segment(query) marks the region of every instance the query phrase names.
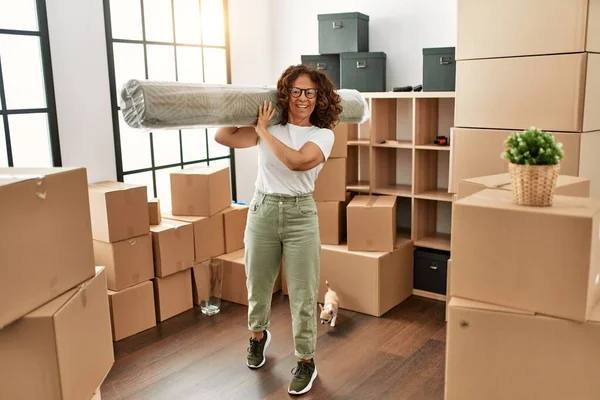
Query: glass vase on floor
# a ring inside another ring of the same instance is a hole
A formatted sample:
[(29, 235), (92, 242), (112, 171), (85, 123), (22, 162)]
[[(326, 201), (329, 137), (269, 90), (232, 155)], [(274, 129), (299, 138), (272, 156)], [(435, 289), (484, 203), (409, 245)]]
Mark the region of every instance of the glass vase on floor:
[(194, 303), (200, 305), (202, 314), (209, 315), (214, 315), (220, 313), (221, 298), (223, 279), (223, 260), (212, 259), (199, 263), (195, 263), (193, 267), (194, 277)]

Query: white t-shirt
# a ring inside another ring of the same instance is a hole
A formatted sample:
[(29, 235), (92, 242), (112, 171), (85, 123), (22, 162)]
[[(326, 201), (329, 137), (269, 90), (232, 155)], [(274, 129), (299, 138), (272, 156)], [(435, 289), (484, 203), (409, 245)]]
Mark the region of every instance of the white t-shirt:
[[(264, 141), (258, 140), (258, 175), (255, 185), (256, 189), (264, 193), (271, 194), (298, 195), (310, 193), (314, 191), (314, 184), (323, 165), (322, 163), (307, 171), (292, 171), (279, 160)], [(296, 150), (300, 150), (304, 144), (310, 141), (318, 145), (327, 161), (334, 143), (334, 133), (329, 129), (322, 129), (316, 126), (304, 127), (288, 123), (284, 126), (279, 124), (271, 126), (267, 129), (272, 135), (286, 145)]]

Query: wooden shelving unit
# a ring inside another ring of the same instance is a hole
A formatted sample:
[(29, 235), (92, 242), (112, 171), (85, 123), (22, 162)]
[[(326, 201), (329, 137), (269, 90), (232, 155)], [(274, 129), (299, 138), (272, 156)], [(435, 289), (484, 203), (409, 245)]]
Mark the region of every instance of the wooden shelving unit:
[(450, 136), (450, 129), (454, 124), (454, 92), (385, 92), (381, 93), (363, 93), (369, 104), (371, 117), (368, 122), (349, 130), (348, 147), (347, 190), (355, 192), (398, 196), (399, 217), (397, 223), (399, 236), (412, 239), (416, 246), (449, 251), (451, 226), (452, 196), (448, 191), (450, 147), (433, 144), (436, 136)]

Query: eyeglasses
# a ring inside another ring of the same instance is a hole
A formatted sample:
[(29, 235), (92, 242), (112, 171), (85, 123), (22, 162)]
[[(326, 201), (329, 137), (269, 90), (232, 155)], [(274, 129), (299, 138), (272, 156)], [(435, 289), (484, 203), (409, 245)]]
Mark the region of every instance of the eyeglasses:
[(303, 92), (307, 98), (310, 99), (314, 98), (317, 94), (318, 90), (316, 89), (308, 88), (310, 89), (302, 89), (294, 87), (292, 87), (290, 92), (292, 97), (297, 98), (301, 96)]

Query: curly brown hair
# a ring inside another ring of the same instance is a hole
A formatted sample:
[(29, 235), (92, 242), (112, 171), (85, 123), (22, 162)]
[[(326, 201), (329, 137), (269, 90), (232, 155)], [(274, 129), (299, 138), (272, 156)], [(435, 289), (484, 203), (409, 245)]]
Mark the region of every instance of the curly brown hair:
[(292, 84), (299, 76), (304, 74), (309, 76), (312, 81), (316, 84), (318, 90), (316, 106), (310, 117), (310, 122), (315, 126), (322, 128), (332, 129), (338, 124), (340, 115), (342, 111), (341, 98), (337, 92), (335, 86), (329, 77), (324, 73), (314, 68), (302, 64), (289, 66), (282, 74), (277, 83), (277, 104), (281, 111), (281, 116), (280, 123), (284, 125), (289, 122), (289, 101)]

